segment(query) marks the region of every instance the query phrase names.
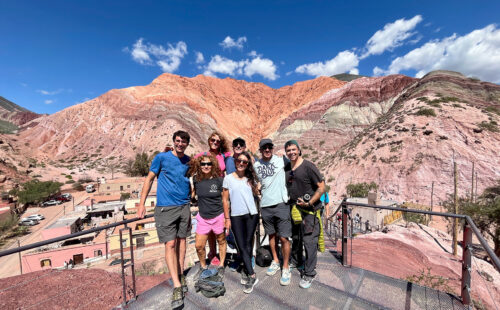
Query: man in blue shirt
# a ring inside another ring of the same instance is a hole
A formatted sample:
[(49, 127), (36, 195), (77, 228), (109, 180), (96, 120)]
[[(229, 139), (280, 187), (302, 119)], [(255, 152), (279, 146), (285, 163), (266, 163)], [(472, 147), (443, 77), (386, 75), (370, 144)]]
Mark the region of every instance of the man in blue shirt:
[(188, 165), (190, 158), (184, 153), (190, 141), (189, 133), (182, 131), (178, 131), (173, 134), (174, 150), (157, 154), (152, 162), (149, 173), (142, 188), (138, 212), (139, 218), (143, 218), (146, 212), (144, 204), (155, 178), (158, 177), (157, 192), (157, 204), (155, 208), (155, 221), (159, 241), (165, 244), (165, 256), (167, 265), (171, 275), (174, 286), (172, 297), (172, 308), (182, 307), (184, 295), (187, 291), (187, 284), (183, 274), (186, 249), (186, 238), (190, 231), (191, 218), (189, 205), (190, 197), (190, 184), (187, 175)]

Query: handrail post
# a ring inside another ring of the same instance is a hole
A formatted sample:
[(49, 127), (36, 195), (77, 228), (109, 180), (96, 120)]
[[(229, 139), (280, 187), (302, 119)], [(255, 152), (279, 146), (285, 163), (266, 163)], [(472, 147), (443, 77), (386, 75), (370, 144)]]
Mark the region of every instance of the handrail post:
[(137, 298), (136, 289), (136, 284), (135, 269), (134, 260), (133, 239), (132, 230), (129, 226), (128, 228), (129, 232), (130, 245), (131, 265), (130, 264), (132, 277), (133, 289), (133, 296), (134, 296), (132, 300), (134, 300)]
[(341, 204), (342, 212), (342, 264), (343, 266), (347, 266), (347, 248), (348, 234), (347, 230), (348, 228), (347, 223), (348, 217), (347, 202), (347, 198), (344, 198)]
[(463, 249), (462, 270), (461, 289), (461, 293), (462, 303), (465, 305), (471, 305), (471, 298), (470, 294), (471, 286), (470, 281), (471, 283), (471, 259), (472, 231), (471, 227), (466, 219), (464, 224), (463, 239)]
[(123, 229), (120, 229), (119, 231), (120, 243), (120, 250), (121, 264), (122, 284), (123, 293), (122, 306), (126, 306), (127, 301), (126, 290), (125, 270), (123, 242), (123, 235), (122, 233)]

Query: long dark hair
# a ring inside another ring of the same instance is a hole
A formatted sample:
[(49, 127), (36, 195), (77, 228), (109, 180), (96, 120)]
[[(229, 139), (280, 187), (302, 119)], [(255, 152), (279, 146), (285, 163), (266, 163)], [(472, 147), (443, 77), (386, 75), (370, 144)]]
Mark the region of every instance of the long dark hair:
[(237, 159), (238, 158), (243, 155), (243, 156), (247, 157), (248, 163), (248, 164), (243, 175), (247, 178), (248, 182), (252, 189), (253, 195), (255, 196), (259, 195), (257, 183), (258, 185), (258, 180), (257, 175), (254, 169), (251, 156), (250, 153), (249, 153), (245, 151), (238, 155)]

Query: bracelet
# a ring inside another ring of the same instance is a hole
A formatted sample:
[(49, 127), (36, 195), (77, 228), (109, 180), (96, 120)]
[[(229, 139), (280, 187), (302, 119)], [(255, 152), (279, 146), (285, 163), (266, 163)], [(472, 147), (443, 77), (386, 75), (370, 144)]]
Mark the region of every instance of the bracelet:
[(231, 218), (225, 218), (227, 220)]

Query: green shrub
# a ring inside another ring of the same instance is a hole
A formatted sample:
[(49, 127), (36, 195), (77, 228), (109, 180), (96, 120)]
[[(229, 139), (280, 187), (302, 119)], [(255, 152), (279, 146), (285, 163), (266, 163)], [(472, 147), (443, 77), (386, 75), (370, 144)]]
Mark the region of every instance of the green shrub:
[(120, 200), (122, 201), (126, 200), (130, 198), (131, 194), (127, 192), (124, 192), (120, 193)]
[(72, 184), (76, 182), (72, 179), (68, 180), (64, 183), (67, 184)]
[(499, 132), (499, 130), (496, 122), (494, 121), (489, 121), (491, 122), (482, 121), (478, 126), (483, 129), (493, 132)]
[(84, 189), (83, 185), (79, 182), (75, 182), (72, 186), (73, 189), (77, 191), (83, 191)]
[(17, 188), (10, 191), (10, 194), (18, 197), (20, 203), (27, 204), (35, 204), (43, 201), (49, 197), (59, 192), (62, 185), (63, 184), (59, 182), (47, 181), (44, 182), (36, 179), (25, 183), (21, 184), (21, 189)]
[(492, 113), (499, 115), (500, 115), (500, 108), (495, 106), (490, 106), (485, 109), (485, 110)]
[(434, 109), (430, 108), (420, 108), (415, 114), (419, 116), (424, 116), (428, 117), (430, 116), (435, 117), (436, 115)]
[(364, 182), (363, 183), (359, 183), (349, 184), (346, 186), (346, 191), (348, 196), (351, 197), (357, 197), (364, 198), (368, 196), (368, 192), (371, 190), (375, 190), (379, 187), (378, 186), (375, 182), (368, 183)]

